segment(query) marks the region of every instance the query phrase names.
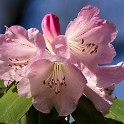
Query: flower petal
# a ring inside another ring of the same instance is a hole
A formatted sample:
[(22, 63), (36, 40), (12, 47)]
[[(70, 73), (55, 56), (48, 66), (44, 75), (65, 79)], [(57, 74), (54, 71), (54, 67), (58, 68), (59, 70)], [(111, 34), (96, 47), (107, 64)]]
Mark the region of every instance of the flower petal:
[(122, 82), (120, 81), (124, 80), (124, 62), (121, 62), (116, 65), (110, 66), (99, 66), (97, 72), (96, 70), (97, 81), (97, 85), (100, 87), (106, 87), (104, 88), (111, 86), (112, 84), (116, 84)]
[(35, 108), (44, 113), (49, 113), (51, 109), (53, 106), (52, 100), (53, 96), (53, 92), (52, 94), (51, 89), (43, 84), (43, 81), (48, 78), (53, 68), (53, 63), (48, 62), (50, 61), (42, 60), (38, 60), (32, 64), (29, 71), (28, 76), (31, 87), (31, 94), (33, 98), (33, 104)]
[(79, 98), (81, 97), (84, 89), (84, 87), (86, 83), (87, 82), (85, 78), (80, 72), (77, 68), (69, 64), (64, 64), (63, 67), (63, 72), (65, 75), (65, 82), (67, 83), (66, 87), (62, 87), (62, 93), (60, 90), (60, 94), (57, 95), (55, 99), (55, 105), (54, 105), (58, 112), (60, 116), (64, 116), (69, 114), (73, 112), (75, 110), (76, 106), (78, 103)]
[(94, 82), (89, 82), (91, 83), (88, 82), (85, 88), (85, 91), (84, 92), (87, 97), (91, 100), (96, 108), (97, 109), (102, 112), (103, 115), (107, 114), (109, 110), (110, 106), (111, 108), (112, 102), (112, 98), (104, 92), (104, 90), (94, 85)]
[(61, 57), (68, 58), (69, 58), (70, 54), (70, 52), (69, 47), (68, 47), (66, 38), (62, 35), (60, 35), (54, 39), (52, 45), (53, 50), (56, 55)]
[(75, 21), (71, 21), (66, 30), (65, 37), (66, 35), (67, 39), (71, 52), (72, 55), (70, 56), (78, 56), (78, 59), (82, 61), (83, 62), (87, 63), (90, 61), (96, 61), (93, 63), (99, 64), (103, 64), (111, 62), (116, 53), (113, 47), (110, 43), (116, 38), (117, 32), (116, 27), (111, 23), (103, 19), (102, 19), (98, 16), (99, 12), (99, 9), (95, 7), (90, 6), (86, 6), (80, 11), (76, 19), (73, 20)]
[(41, 33), (39, 33), (39, 31), (35, 28), (30, 28), (32, 29), (28, 29), (28, 40), (30, 41), (34, 41), (32, 42), (36, 45), (37, 49), (38, 49), (42, 52), (40, 53), (43, 53), (46, 47), (45, 42), (45, 40)]
[(113, 85), (114, 84), (120, 83), (123, 79), (124, 81), (124, 62), (121, 62), (116, 65), (102, 66), (95, 66), (87, 68), (86, 66), (82, 64), (82, 72), (85, 76), (87, 80), (93, 81), (97, 86), (102, 88), (106, 88)]
[(36, 51), (37, 50), (34, 44), (27, 40), (27, 31), (23, 28), (19, 26), (13, 26), (9, 28), (8, 28), (6, 32), (5, 31), (5, 35), (2, 36), (2, 40), (0, 36), (0, 53), (2, 58), (5, 59), (5, 58), (10, 59), (8, 58), (14, 59), (12, 58), (17, 59), (15, 58), (20, 59), (21, 59), (25, 58), (24, 59), (28, 58), (33, 55)]
[(96, 18), (95, 17), (95, 22), (93, 19), (92, 23), (90, 20), (94, 17), (99, 14), (99, 9), (95, 7), (93, 7), (89, 5), (87, 6), (83, 8), (82, 8), (77, 17), (74, 21), (71, 21), (67, 27), (65, 35), (68, 36), (69, 40), (71, 38), (76, 38), (77, 36), (78, 35), (82, 33), (86, 32), (86, 30), (91, 29), (93, 26), (94, 28), (94, 24), (96, 27), (96, 24), (95, 24), (97, 21), (97, 19), (99, 23), (101, 20), (100, 20)]
[(18, 93), (19, 95), (24, 97), (28, 98), (32, 97), (31, 92), (30, 84), (28, 78), (24, 77), (26, 78), (24, 78), (20, 81), (19, 82), (17, 85)]
[(6, 31), (5, 34), (0, 35), (0, 58), (2, 62), (1, 64), (0, 62), (0, 79), (4, 80), (5, 82), (5, 86), (10, 85), (13, 80), (19, 81), (22, 77), (19, 75), (24, 73), (22, 72), (24, 71), (32, 56), (34, 56), (34, 55), (38, 49), (39, 48), (42, 53), (45, 49), (45, 42), (42, 35), (41, 35), (37, 29), (33, 28), (27, 30), (20, 26), (13, 26), (9, 28), (6, 27)]
[[(58, 62), (58, 65), (59, 66), (55, 66), (55, 63), (57, 63), (57, 61), (53, 62), (43, 59), (40, 59), (32, 63), (31, 65), (28, 69), (27, 73), (28, 77), (31, 87), (31, 94), (33, 98), (33, 104), (35, 107), (35, 108), (44, 113), (49, 113), (51, 108), (54, 107), (56, 108), (58, 112), (61, 116), (70, 114), (75, 108), (77, 104), (78, 100), (81, 96), (83, 92), (84, 87), (86, 83), (86, 80), (82, 74), (75, 66), (65, 63)], [(52, 76), (54, 76), (54, 74), (60, 76), (59, 78), (58, 76), (58, 80), (62, 78), (61, 77), (63, 74), (65, 77), (65, 84), (64, 82), (60, 85), (61, 84), (57, 82), (54, 84), (50, 84), (51, 77), (51, 73), (53, 74)], [(61, 70), (56, 71), (53, 73), (52, 73), (54, 68), (58, 68)]]

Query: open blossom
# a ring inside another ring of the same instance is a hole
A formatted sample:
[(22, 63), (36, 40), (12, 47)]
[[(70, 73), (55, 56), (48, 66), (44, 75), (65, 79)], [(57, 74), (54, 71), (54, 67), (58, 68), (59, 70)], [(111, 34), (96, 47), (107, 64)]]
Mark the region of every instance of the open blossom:
[(65, 116), (73, 112), (76, 107), (77, 104), (79, 99), (82, 95), (84, 90), (84, 87), (86, 83), (86, 80), (80, 70), (79, 70), (73, 65), (67, 62), (66, 59), (61, 59), (54, 55), (46, 55), (44, 56), (38, 56), (38, 57), (27, 69), (26, 73), (26, 77), (22, 79), (18, 85), (18, 91), (19, 95), (27, 97), (32, 97), (34, 107), (40, 111), (44, 113), (49, 113), (53, 106), (54, 107), (55, 107), (60, 116)]
[[(110, 23), (106, 20), (101, 19), (98, 15), (99, 13), (99, 9), (95, 7), (89, 6), (85, 6), (79, 13), (76, 19), (75, 20), (70, 22), (66, 30), (66, 31), (65, 35), (60, 35), (60, 30), (57, 34), (57, 30), (53, 30), (56, 31), (56, 32), (53, 39), (49, 38), (51, 31), (51, 35), (53, 33), (50, 29), (48, 34), (47, 36), (47, 32), (49, 28), (45, 30), (47, 27), (46, 22), (44, 24), (44, 20), (47, 21), (48, 16), (51, 16), (48, 18), (54, 18), (55, 15), (51, 14), (52, 15), (49, 14), (45, 16), (42, 22), (42, 25), (44, 36), (49, 40), (45, 42), (47, 43), (49, 41), (51, 45), (52, 46), (48, 46), (48, 49), (53, 52), (57, 55), (63, 57), (68, 58), (72, 61), (73, 61), (77, 62), (76, 67), (80, 65), (79, 63), (81, 63), (81, 68), (82, 72), (86, 79), (88, 83), (86, 84), (84, 92), (87, 97), (93, 102), (96, 108), (104, 114), (106, 114), (112, 104), (112, 99), (108, 92), (112, 89), (114, 84), (118, 83), (122, 80), (124, 79), (124, 73), (123, 62), (113, 66), (98, 66), (98, 64), (102, 64), (106, 63), (111, 62), (116, 53), (115, 52), (114, 48), (111, 43), (116, 37), (117, 33), (117, 31), (114, 25)], [(58, 18), (53, 24), (49, 24), (47, 25), (51, 25), (55, 28), (59, 27), (59, 22)]]
[(35, 108), (40, 111), (44, 113), (49, 113), (54, 106), (61, 117), (72, 113), (75, 109), (77, 104), (80, 97), (84, 94), (91, 100), (96, 108), (104, 114), (106, 114), (112, 103), (112, 99), (108, 92), (112, 86), (124, 79), (124, 73), (123, 62), (113, 66), (100, 66), (100, 64), (111, 62), (116, 53), (111, 43), (116, 37), (117, 31), (114, 25), (110, 23), (106, 20), (102, 19), (98, 16), (99, 12), (98, 8), (90, 6), (85, 6), (79, 13), (77, 17), (74, 21), (71, 21), (67, 27), (65, 35), (60, 35), (60, 29), (59, 20), (57, 16), (53, 14), (49, 14), (44, 17), (42, 22), (43, 36), (39, 32), (37, 29), (33, 28), (27, 30), (22, 27), (18, 26), (14, 26), (7, 28), (5, 34), (0, 34), (0, 79), (3, 79), (6, 86), (10, 84), (13, 80), (19, 81), (17, 86), (19, 95), (27, 97), (27, 98), (32, 97), (32, 101)]
[(124, 80), (124, 62), (121, 62), (116, 65), (106, 66), (99, 66), (93, 69), (92, 70), (92, 71), (88, 69), (85, 65), (82, 65), (81, 68), (82, 72), (87, 80), (88, 83), (86, 84), (84, 93), (93, 103), (96, 108), (97, 109), (103, 113), (104, 115), (108, 113), (109, 109), (111, 106), (113, 101), (111, 95), (114, 89), (114, 85), (118, 83), (120, 83), (121, 80)]
[[(69, 51), (70, 55), (73, 61), (77, 61), (77, 59), (86, 64), (87, 64), (91, 61), (95, 64), (102, 64), (106, 63), (111, 62), (116, 53), (111, 43), (116, 37), (117, 33), (116, 27), (111, 23), (110, 23), (106, 20), (102, 19), (98, 16), (99, 12), (99, 9), (95, 7), (89, 5), (81, 9), (81, 10), (78, 14), (77, 18), (76, 18), (68, 24), (65, 34), (61, 36), (61, 40), (62, 39), (66, 38), (61, 43), (59, 42), (58, 44), (57, 40), (55, 40), (51, 41), (52, 47), (56, 48), (58, 50), (54, 51), (57, 54), (61, 52), (63, 47), (67, 49), (67, 52), (69, 48)], [(58, 27), (58, 20), (56, 20), (54, 27)], [(42, 26), (43, 30), (43, 33), (46, 34), (44, 26)], [(50, 41), (49, 37), (49, 33), (48, 36), (48, 38)], [(44, 22), (45, 21), (41, 22), (44, 23)], [(57, 26), (56, 24), (57, 22)]]
[[(47, 43), (51, 44), (51, 41), (58, 36), (59, 32), (59, 28), (53, 27), (57, 24), (55, 23), (58, 18), (52, 14), (53, 15), (47, 15), (43, 25), (45, 34), (44, 35), (46, 39), (46, 46), (49, 47), (48, 51), (50, 51), (43, 54), (33, 56), (30, 62), (31, 63), (26, 69), (25, 77), (21, 79), (19, 83), (18, 84), (18, 91), (19, 95), (27, 97), (27, 98), (32, 97), (32, 101), (35, 108), (44, 113), (49, 113), (53, 106), (54, 107), (55, 107), (60, 116), (65, 116), (73, 112), (75, 109), (79, 99), (82, 95), (84, 90), (84, 88), (87, 82), (84, 76), (80, 70), (68, 61), (68, 59), (64, 55), (62, 56), (62, 53), (60, 53), (62, 57), (58, 56), (54, 54), (50, 54), (49, 52), (53, 52), (52, 51)], [(58, 40), (58, 42), (62, 40), (60, 36)]]
[(27, 30), (20, 26), (13, 26), (9, 28), (6, 28), (5, 34), (1, 34), (0, 37), (0, 79), (4, 80), (5, 87), (6, 86), (10, 84), (15, 80), (18, 81), (23, 77), (21, 77), (24, 73), (25, 69), (29, 62), (29, 61), (31, 58), (36, 52), (39, 48), (39, 51), (42, 53), (45, 49), (45, 43), (43, 37), (39, 32), (37, 29), (33, 28)]

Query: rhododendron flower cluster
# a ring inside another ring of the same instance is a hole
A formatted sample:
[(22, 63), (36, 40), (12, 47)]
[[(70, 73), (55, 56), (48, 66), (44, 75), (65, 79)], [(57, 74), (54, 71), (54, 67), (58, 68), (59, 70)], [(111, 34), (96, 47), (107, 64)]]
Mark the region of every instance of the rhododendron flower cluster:
[(32, 28), (27, 30), (20, 26), (13, 26), (9, 28), (7, 26), (5, 33), (0, 35), (0, 79), (4, 80), (5, 87), (6, 86), (10, 85), (13, 81), (17, 81), (18, 94), (27, 98), (32, 97), (32, 102), (35, 108), (40, 111), (44, 113), (49, 113), (54, 106), (61, 117), (72, 113), (75, 109), (79, 99), (83, 95), (87, 96), (93, 103), (96, 108), (104, 114), (106, 114), (112, 104), (112, 100), (111, 95), (114, 89), (114, 85), (124, 79), (124, 66), (123, 61), (116, 65), (104, 66), (100, 66), (100, 64), (106, 64), (112, 62), (112, 61), (116, 54), (112, 42), (116, 37), (117, 31), (116, 27), (111, 23), (105, 20), (98, 16), (99, 12), (98, 8), (89, 5), (81, 9), (76, 18), (68, 24), (65, 34), (61, 36), (59, 20), (57, 16), (53, 14), (49, 14), (44, 17), (42, 21), (41, 27), (43, 31), (42, 35), (36, 28)]

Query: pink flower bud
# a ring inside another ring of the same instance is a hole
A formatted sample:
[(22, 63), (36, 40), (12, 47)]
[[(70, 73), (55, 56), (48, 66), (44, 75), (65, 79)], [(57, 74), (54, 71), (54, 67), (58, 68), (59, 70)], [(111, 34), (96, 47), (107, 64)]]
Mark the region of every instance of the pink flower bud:
[(60, 35), (60, 29), (59, 18), (54, 14), (49, 14), (45, 15), (45, 16), (42, 21), (42, 24), (41, 24), (44, 35), (51, 43), (52, 41), (56, 36)]

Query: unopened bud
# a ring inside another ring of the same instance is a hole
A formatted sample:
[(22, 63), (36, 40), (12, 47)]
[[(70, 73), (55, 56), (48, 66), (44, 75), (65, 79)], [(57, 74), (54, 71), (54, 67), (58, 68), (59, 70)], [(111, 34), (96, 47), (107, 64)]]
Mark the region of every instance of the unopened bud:
[(60, 35), (60, 29), (59, 18), (54, 14), (47, 14), (47, 16), (46, 14), (44, 18), (43, 18), (41, 26), (42, 26), (43, 33), (46, 39), (50, 41), (48, 42), (52, 42), (52, 41), (56, 36)]

